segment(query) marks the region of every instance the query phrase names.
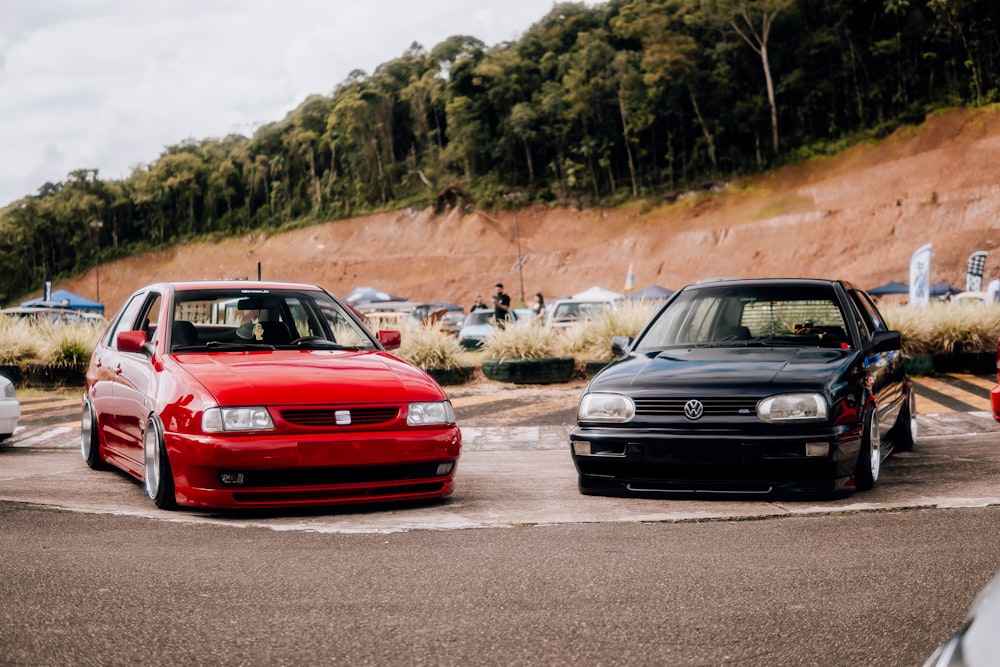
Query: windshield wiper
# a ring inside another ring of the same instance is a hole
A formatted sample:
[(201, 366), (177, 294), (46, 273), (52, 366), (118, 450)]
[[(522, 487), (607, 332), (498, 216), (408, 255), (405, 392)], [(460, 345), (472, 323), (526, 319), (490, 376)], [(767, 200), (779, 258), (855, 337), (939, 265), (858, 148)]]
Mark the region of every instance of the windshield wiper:
[(225, 349), (264, 349), (275, 350), (276, 346), (267, 343), (247, 341), (208, 341), (198, 345), (184, 346), (179, 349), (196, 348)]
[(299, 339), (292, 344), (298, 348), (310, 348), (336, 350), (357, 350), (362, 348), (356, 345), (344, 345), (326, 339), (316, 338)]

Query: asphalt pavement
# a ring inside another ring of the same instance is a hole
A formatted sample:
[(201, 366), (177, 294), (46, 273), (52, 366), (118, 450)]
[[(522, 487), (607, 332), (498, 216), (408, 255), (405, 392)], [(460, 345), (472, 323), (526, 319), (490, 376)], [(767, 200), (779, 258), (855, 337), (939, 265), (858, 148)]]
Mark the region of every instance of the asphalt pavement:
[(772, 517), (917, 507), (986, 507), (1000, 504), (1000, 427), (987, 409), (991, 377), (956, 375), (918, 379), (919, 440), (913, 452), (895, 454), (886, 464), (876, 489), (843, 499), (818, 502), (743, 500), (623, 499), (581, 496), (576, 489), (576, 473), (568, 452), (568, 434), (574, 422), (576, 405), (585, 382), (539, 386), (478, 382), (446, 389), (454, 404), (463, 435), (463, 448), (454, 495), (441, 501), (414, 505), (355, 507), (301, 511), (222, 513), (184, 510), (168, 514), (154, 508), (139, 484), (123, 473), (91, 471), (78, 454), (80, 391), (32, 392), (22, 398), (22, 420), (13, 437), (0, 448), (0, 499), (76, 510), (196, 522), (258, 522), (276, 529), (334, 532), (383, 532), (603, 522), (693, 521)]

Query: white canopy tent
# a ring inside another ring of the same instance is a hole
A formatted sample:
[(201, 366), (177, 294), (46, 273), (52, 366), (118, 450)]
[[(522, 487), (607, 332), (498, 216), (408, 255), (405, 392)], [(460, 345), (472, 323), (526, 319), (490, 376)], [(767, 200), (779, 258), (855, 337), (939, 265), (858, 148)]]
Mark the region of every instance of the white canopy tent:
[(576, 300), (614, 300), (623, 299), (624, 294), (605, 289), (598, 286), (593, 286), (583, 291), (575, 294), (571, 297)]

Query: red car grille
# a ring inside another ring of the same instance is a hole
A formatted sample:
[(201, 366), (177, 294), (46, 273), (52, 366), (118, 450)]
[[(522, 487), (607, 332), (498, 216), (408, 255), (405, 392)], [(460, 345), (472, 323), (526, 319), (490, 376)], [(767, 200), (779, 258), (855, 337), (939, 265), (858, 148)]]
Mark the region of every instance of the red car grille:
[(322, 427), (344, 425), (373, 425), (391, 422), (397, 419), (400, 411), (398, 407), (354, 408), (343, 409), (350, 413), (350, 424), (338, 424), (335, 413), (343, 411), (334, 408), (324, 407), (325, 408), (286, 409), (281, 411), (282, 418), (288, 423), (300, 426), (313, 427)]
[(315, 501), (334, 501), (340, 499), (351, 499), (355, 501), (373, 500), (398, 496), (433, 495), (440, 494), (445, 487), (445, 482), (431, 482), (416, 484), (405, 484), (381, 487), (345, 489), (322, 489), (291, 491), (239, 491), (233, 494), (235, 502), (252, 503), (294, 502)]

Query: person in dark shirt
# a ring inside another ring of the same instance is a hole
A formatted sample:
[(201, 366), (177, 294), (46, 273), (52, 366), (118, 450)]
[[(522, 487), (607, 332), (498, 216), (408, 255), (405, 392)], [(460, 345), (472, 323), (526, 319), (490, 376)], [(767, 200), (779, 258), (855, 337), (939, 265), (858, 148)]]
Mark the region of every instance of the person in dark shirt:
[(470, 312), (474, 311), (472, 310), (486, 309), (490, 308), (490, 305), (486, 303), (483, 299), (481, 295), (477, 295), (474, 303), (470, 308)]
[(503, 327), (511, 319), (510, 306), (510, 296), (504, 293), (502, 283), (495, 284), (495, 292), (493, 296), (494, 310), (494, 317), (497, 327)]

